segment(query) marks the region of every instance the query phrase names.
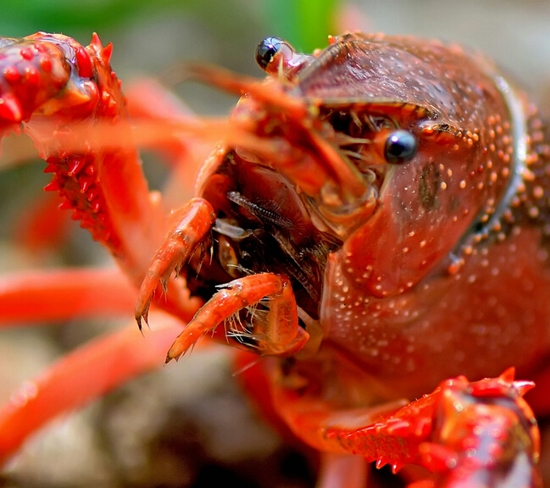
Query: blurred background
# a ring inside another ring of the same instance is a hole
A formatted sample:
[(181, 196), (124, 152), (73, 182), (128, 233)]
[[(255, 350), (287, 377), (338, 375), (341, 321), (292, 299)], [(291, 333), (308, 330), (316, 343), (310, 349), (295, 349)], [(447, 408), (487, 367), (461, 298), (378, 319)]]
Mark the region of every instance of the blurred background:
[[(225, 0), (159, 0), (155, 2), (138, 0), (1, 0), (0, 34), (7, 37), (27, 35), (36, 31), (62, 32), (87, 45), (94, 30), (105, 43), (114, 43), (112, 65), (126, 87), (132, 80), (159, 75), (177, 63), (190, 60), (214, 63), (242, 73), (262, 76), (254, 61), (254, 50), (261, 38), (274, 35), (288, 39), (298, 50), (309, 51), (326, 45), (327, 35), (355, 29), (392, 34), (409, 34), (458, 41), (489, 55), (544, 104), (550, 90), (550, 0), (464, 0), (460, 2), (436, 0), (355, 0)], [(139, 379), (78, 413), (58, 420), (25, 446), (24, 452), (0, 473), (0, 487), (201, 487), (234, 480), (242, 487), (306, 487), (314, 484), (315, 459), (288, 446), (259, 420), (232, 379), (230, 354), (224, 349), (214, 348), (204, 353), (198, 350), (179, 364)], [(4, 149), (0, 179), (0, 273), (45, 267), (106, 264), (111, 258), (74, 224), (62, 245), (27, 250), (17, 242), (23, 213), (39, 199), (50, 177), (42, 173), (43, 163), (27, 159), (28, 147), (18, 143)], [(55, 358), (102, 331), (130, 322), (132, 310), (122, 322), (78, 321), (41, 328), (0, 329), (0, 400), (5, 402), (18, 384), (36, 374)], [(176, 92), (192, 110), (200, 114), (227, 114), (237, 99), (192, 82), (176, 87)], [(154, 160), (147, 159), (146, 168), (152, 179), (162, 181), (163, 171), (158, 175)]]
[(62, 32), (84, 43), (89, 42), (91, 32), (97, 31), (104, 41), (115, 43), (113, 65), (127, 76), (147, 72), (157, 72), (175, 60), (190, 59), (217, 62), (238, 71), (254, 72), (252, 53), (257, 42), (268, 34), (288, 38), (298, 49), (309, 51), (325, 45), (327, 33), (338, 33), (344, 29), (358, 29), (396, 34), (410, 34), (459, 41), (485, 52), (496, 59), (531, 89), (539, 89), (550, 74), (548, 31), (548, 21), (550, 17), (550, 2), (543, 0), (528, 0), (520, 2), (512, 0), (464, 0), (460, 2), (429, 0), (387, 0), (381, 3), (374, 0), (229, 0), (223, 3), (212, 0), (159, 0), (155, 3), (135, 0), (60, 0), (54, 3), (43, 0), (3, 0), (0, 30), (4, 36), (21, 36), (35, 31)]

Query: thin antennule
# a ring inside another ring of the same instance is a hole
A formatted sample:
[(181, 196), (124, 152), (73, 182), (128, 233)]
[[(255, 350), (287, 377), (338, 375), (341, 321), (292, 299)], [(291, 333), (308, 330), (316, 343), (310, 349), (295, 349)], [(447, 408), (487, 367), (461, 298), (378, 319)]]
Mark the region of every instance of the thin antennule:
[(183, 63), (172, 67), (161, 75), (162, 82), (171, 86), (193, 79), (221, 89), (221, 90), (241, 96), (246, 93), (252, 96), (261, 103), (285, 112), (290, 117), (299, 119), (305, 116), (310, 109), (309, 105), (300, 99), (291, 96), (285, 91), (285, 87), (294, 85), (287, 80), (272, 78), (260, 79), (238, 73), (216, 66), (203, 63)]

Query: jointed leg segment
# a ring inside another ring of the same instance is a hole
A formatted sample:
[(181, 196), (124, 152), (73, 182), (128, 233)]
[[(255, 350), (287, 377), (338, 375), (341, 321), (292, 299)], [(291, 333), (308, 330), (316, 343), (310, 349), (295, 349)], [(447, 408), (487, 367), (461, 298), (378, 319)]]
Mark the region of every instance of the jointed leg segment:
[(287, 278), (269, 273), (262, 273), (239, 278), (229, 283), (212, 297), (197, 313), (185, 329), (178, 337), (168, 353), (167, 361), (178, 358), (183, 354), (202, 336), (241, 311), (258, 304), (266, 298), (269, 303), (265, 318), (252, 313), (251, 331), (246, 328), (236, 331), (231, 329), (226, 333), (229, 337), (245, 336), (253, 341), (254, 345), (262, 355), (292, 355), (301, 350), (309, 338), (309, 334), (298, 324), (298, 317), (295, 299), (290, 282)]

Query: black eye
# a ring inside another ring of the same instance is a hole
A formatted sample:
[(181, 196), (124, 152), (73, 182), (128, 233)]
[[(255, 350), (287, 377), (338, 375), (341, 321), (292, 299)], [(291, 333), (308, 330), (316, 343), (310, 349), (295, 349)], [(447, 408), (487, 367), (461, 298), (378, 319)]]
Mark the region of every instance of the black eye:
[(276, 54), (279, 52), (284, 41), (282, 39), (275, 37), (267, 37), (259, 43), (256, 49), (255, 58), (256, 61), (261, 68), (265, 70), (268, 65)]
[(407, 162), (413, 158), (416, 154), (418, 145), (415, 136), (411, 133), (405, 130), (397, 130), (389, 135), (385, 144), (384, 155), (387, 162), (393, 164), (399, 164)]

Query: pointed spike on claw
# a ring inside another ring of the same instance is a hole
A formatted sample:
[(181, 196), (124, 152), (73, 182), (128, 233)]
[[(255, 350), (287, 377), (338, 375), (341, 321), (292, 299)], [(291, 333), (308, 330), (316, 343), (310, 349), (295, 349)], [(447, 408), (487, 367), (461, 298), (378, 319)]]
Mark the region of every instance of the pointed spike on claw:
[(513, 382), (515, 377), (515, 367), (511, 367), (507, 369), (499, 376), (499, 380), (504, 383), (508, 385), (512, 385)]
[(59, 184), (56, 179), (52, 179), (52, 181), (45, 186), (44, 189), (46, 191), (55, 191), (60, 190), (60, 188)]
[(69, 202), (71, 201), (64, 199), (58, 206), (58, 208), (61, 210), (65, 210), (72, 209), (73, 207), (73, 205)]
[(88, 53), (83, 47), (80, 47), (75, 50), (75, 55), (77, 63), (79, 75), (84, 78), (91, 78), (93, 75), (93, 67), (92, 62)]
[(104, 64), (107, 65), (110, 63), (111, 58), (113, 50), (113, 45), (114, 44), (110, 43), (102, 49), (100, 53), (101, 58)]
[(527, 392), (531, 390), (535, 387), (535, 383), (531, 381), (514, 381), (513, 383), (513, 387), (518, 391), (519, 395), (523, 397)]
[(85, 165), (85, 159), (83, 158), (74, 158), (69, 164), (69, 168), (68, 175), (71, 176), (77, 175), (84, 167)]
[(397, 462), (393, 464), (392, 463), (391, 470), (393, 474), (397, 474), (397, 473), (403, 466), (403, 464), (401, 463), (397, 463)]
[(94, 48), (98, 51), (99, 51), (103, 50), (103, 46), (99, 36), (95, 31), (92, 35), (92, 39), (91, 43)]
[(0, 117), (11, 122), (21, 122), (23, 118), (23, 110), (20, 102), (14, 94), (10, 93), (4, 93), (0, 98)]
[(380, 459), (376, 461), (376, 469), (380, 469), (386, 465), (387, 463), (381, 459)]

